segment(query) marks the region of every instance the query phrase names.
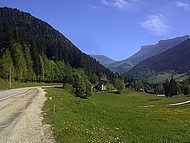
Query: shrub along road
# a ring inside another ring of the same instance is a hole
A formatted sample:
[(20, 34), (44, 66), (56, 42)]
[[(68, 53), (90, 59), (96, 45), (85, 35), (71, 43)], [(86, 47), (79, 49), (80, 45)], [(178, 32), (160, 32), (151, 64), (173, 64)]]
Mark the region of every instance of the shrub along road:
[(9, 142), (14, 143), (18, 142), (21, 143), (32, 142), (39, 143), (54, 142), (53, 136), (52, 136), (50, 128), (48, 125), (43, 125), (42, 122), (43, 117), (42, 119), (41, 109), (46, 99), (45, 97), (45, 93), (41, 87), (33, 87), (29, 88), (25, 88), (10, 90), (0, 92), (0, 142)]

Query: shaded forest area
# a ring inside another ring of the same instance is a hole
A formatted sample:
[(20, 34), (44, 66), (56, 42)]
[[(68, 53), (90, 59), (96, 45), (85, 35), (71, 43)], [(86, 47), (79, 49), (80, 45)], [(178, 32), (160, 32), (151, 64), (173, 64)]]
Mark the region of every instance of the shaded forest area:
[(106, 75), (110, 81), (113, 81), (114, 75), (111, 71), (100, 64), (95, 60), (89, 56), (83, 53), (74, 45), (63, 35), (57, 31), (48, 24), (34, 17), (27, 13), (22, 12), (16, 9), (5, 8), (1, 8), (0, 11), (0, 74), (0, 78), (7, 79), (11, 71), (11, 76), (12, 80), (23, 81), (33, 81), (56, 82), (63, 82), (63, 78), (74, 69), (83, 69), (85, 73), (88, 77), (88, 79), (92, 81), (103, 75)]

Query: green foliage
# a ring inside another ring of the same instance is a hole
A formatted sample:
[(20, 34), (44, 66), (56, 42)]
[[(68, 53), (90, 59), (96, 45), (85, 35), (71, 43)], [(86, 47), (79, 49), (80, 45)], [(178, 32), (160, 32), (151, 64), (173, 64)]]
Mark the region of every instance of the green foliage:
[(185, 85), (184, 88), (184, 92), (183, 90), (184, 95), (186, 95), (190, 94), (190, 85)]
[(9, 89), (10, 86), (8, 80), (5, 80), (0, 78), (0, 92), (1, 90), (5, 90)]
[(26, 44), (24, 45), (23, 46), (24, 56), (27, 68), (27, 76), (26, 80), (31, 81), (35, 81), (36, 80), (36, 76), (33, 68), (34, 64), (33, 66), (33, 61), (31, 55), (31, 53), (29, 48)]
[(1, 22), (3, 22), (2, 20), (0, 23), (0, 59), (4, 53), (5, 53), (7, 49), (12, 49), (12, 37), (11, 32), (10, 32), (7, 24)]
[(39, 77), (40, 81), (44, 81), (44, 76), (45, 72), (44, 67), (44, 62), (42, 58), (43, 57), (39, 55), (40, 65), (40, 70)]
[(85, 80), (85, 87), (86, 85), (85, 93), (87, 97), (92, 95), (92, 86), (90, 82), (86, 77)]
[(119, 79), (117, 78), (114, 83), (115, 88), (117, 89), (120, 94), (124, 89), (125, 88), (124, 81), (121, 79)]
[(108, 83), (106, 87), (108, 91), (109, 92), (113, 92), (114, 90), (114, 86), (112, 85), (114, 84)]
[(183, 81), (181, 87), (181, 92), (185, 95), (186, 95), (190, 94), (190, 79), (187, 79)]
[(0, 60), (0, 78), (7, 79), (9, 78), (10, 70), (11, 72), (12, 79), (14, 79), (15, 75), (15, 69), (13, 65), (13, 61), (12, 60), (11, 55), (8, 49), (6, 51), (2, 56)]
[(171, 96), (175, 95), (179, 94), (177, 92), (177, 84), (174, 78), (173, 79), (173, 75), (170, 81), (170, 95), (173, 95)]
[(97, 84), (99, 79), (97, 75), (93, 74), (94, 75), (89, 76), (89, 81), (93, 84)]
[(111, 80), (113, 73), (108, 69), (101, 65), (88, 55), (84, 54), (63, 35), (48, 24), (34, 17), (27, 13), (22, 12), (18, 10), (9, 8), (0, 8), (0, 60), (8, 48), (11, 55), (13, 61), (16, 72), (16, 80), (25, 81), (39, 81), (58, 82), (62, 82), (65, 72), (68, 71), (67, 68), (71, 67), (76, 69), (81, 68), (85, 71), (85, 74), (89, 76), (93, 75), (91, 82), (95, 83), (97, 79), (96, 78), (103, 74), (105, 74)]
[(171, 78), (172, 74), (173, 76), (176, 81), (176, 82), (180, 82), (186, 79), (187, 77), (188, 79), (188, 77), (187, 73), (177, 74), (176, 72), (175, 74), (171, 72), (167, 71), (169, 72), (163, 72), (152, 76), (147, 78), (147, 80), (146, 78), (147, 82), (154, 84), (159, 84), (165, 82), (165, 80)]
[(72, 85), (68, 83), (64, 83), (63, 86), (63, 88), (70, 92), (72, 95), (74, 93), (74, 89)]
[(130, 83), (132, 88), (137, 91), (141, 91), (143, 88), (143, 91), (145, 87), (143, 81), (139, 80), (134, 80)]
[(177, 90), (178, 88), (177, 89), (177, 84), (174, 78), (173, 79), (173, 75), (170, 81), (168, 80), (165, 81), (167, 82), (163, 83), (163, 86), (165, 90), (165, 96), (167, 97), (171, 97), (178, 94)]
[(14, 43), (14, 47), (12, 51), (12, 57), (14, 64), (14, 65), (16, 72), (16, 80), (18, 80), (25, 81), (27, 77), (27, 72), (28, 72), (26, 64), (26, 61), (23, 54), (21, 45), (16, 43), (15, 45)]
[(80, 74), (76, 73), (74, 73), (73, 76), (74, 80), (73, 85), (73, 87), (75, 91), (74, 92), (76, 96), (81, 97), (85, 97), (85, 92), (86, 88), (85, 90), (85, 84), (84, 80)]
[[(84, 70), (80, 69), (76, 70), (74, 68), (74, 70), (66, 74), (65, 74), (63, 82), (64, 88), (67, 89), (67, 86), (68, 84), (72, 86), (74, 94), (78, 97), (85, 98), (86, 98), (92, 95), (92, 86), (88, 79), (88, 78), (85, 73)], [(70, 91), (70, 88), (69, 89)]]
[(157, 94), (164, 94), (164, 89), (163, 85), (157, 85), (155, 91)]

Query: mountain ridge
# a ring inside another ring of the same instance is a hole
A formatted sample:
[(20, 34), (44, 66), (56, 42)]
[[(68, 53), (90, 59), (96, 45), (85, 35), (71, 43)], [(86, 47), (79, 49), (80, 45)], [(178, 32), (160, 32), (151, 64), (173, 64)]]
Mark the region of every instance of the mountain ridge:
[(185, 73), (190, 71), (190, 40), (188, 37), (188, 39), (184, 41), (178, 45), (173, 47), (169, 49), (164, 52), (157, 55), (149, 58), (141, 62), (132, 68), (132, 69), (125, 73), (126, 76), (129, 77), (139, 77), (137, 78), (145, 79), (153, 75), (160, 73), (167, 72), (178, 73), (180, 74)]
[(108, 66), (109, 69), (113, 71), (118, 71), (116, 72), (124, 73), (129, 70), (140, 62), (147, 59), (151, 57), (159, 54), (179, 44), (185, 40), (189, 38), (189, 35), (185, 35), (185, 36), (178, 37), (171, 39), (164, 40), (160, 40), (157, 44), (151, 45), (149, 45), (141, 46), (141, 49), (136, 53), (130, 57), (125, 60), (119, 61), (116, 62), (109, 65)]
[(99, 62), (100, 62), (100, 64), (104, 65), (106, 67), (110, 64), (116, 62), (116, 61), (104, 55), (90, 55), (91, 57), (95, 59)]

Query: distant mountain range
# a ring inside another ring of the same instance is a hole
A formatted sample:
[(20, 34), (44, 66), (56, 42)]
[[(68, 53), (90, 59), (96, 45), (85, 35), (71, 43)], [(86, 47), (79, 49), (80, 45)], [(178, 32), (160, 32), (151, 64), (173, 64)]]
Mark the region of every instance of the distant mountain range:
[[(105, 63), (103, 65), (107, 67), (112, 71), (121, 73), (127, 77), (129, 78), (131, 77), (140, 79), (148, 81), (151, 78), (160, 78), (156, 80), (158, 81), (162, 81), (162, 79), (164, 80), (173, 74), (177, 74), (179, 78), (179, 76), (183, 78), (190, 75), (190, 42), (189, 37), (190, 36), (186, 35), (181, 37), (177, 37), (173, 39), (163, 40), (159, 41), (157, 44), (153, 45), (142, 46), (140, 51), (135, 54), (127, 59), (122, 61), (114, 61), (107, 58), (105, 59), (106, 56), (98, 56), (94, 57), (101, 63)], [(104, 62), (106, 61), (111, 61), (109, 62)]]
[(178, 37), (173, 39), (163, 40), (159, 41), (158, 43), (154, 45), (150, 45), (142, 46), (140, 51), (130, 57), (125, 60), (115, 62), (108, 65), (107, 66), (110, 70), (119, 72), (120, 73), (124, 73), (128, 71), (136, 65), (142, 61), (143, 61), (153, 56), (155, 56), (175, 46), (188, 39), (189, 37), (187, 34), (186, 36)]
[(183, 73), (188, 73), (190, 70), (190, 40), (188, 37), (188, 39), (173, 47), (167, 50), (166, 51), (155, 56), (153, 56), (141, 62), (137, 65), (127, 72), (124, 74), (128, 77), (136, 77), (141, 79), (145, 79), (149, 77), (160, 73), (167, 72), (180, 74)]
[(110, 64), (114, 63), (115, 61), (112, 59), (111, 59), (108, 57), (104, 55), (90, 55), (91, 57), (95, 59), (99, 62), (100, 62), (100, 64), (104, 65), (106, 67)]

